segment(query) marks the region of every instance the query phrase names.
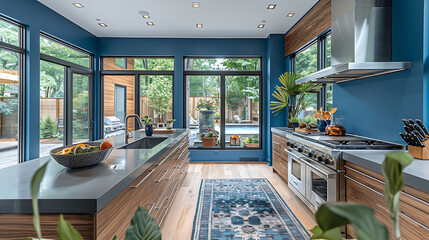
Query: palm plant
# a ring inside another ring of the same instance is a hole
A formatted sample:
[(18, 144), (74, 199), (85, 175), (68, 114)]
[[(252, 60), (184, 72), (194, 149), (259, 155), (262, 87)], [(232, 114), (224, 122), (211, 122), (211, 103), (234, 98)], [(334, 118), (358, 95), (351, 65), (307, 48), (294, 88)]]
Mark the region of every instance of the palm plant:
[(292, 72), (286, 72), (279, 76), (279, 81), (282, 85), (274, 87), (277, 88), (272, 95), (279, 101), (271, 101), (270, 103), (272, 112), (277, 115), (280, 111), (287, 107), (288, 111), (288, 119), (298, 116), (300, 112), (304, 110), (310, 103), (305, 101), (305, 96), (307, 92), (316, 92), (320, 90), (321, 86), (314, 84), (296, 84), (296, 80), (300, 78), (299, 75)]

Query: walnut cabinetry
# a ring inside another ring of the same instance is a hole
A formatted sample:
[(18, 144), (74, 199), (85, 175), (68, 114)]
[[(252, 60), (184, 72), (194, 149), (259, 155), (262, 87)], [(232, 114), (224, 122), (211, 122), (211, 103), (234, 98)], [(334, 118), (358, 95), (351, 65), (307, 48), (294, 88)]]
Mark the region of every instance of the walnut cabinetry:
[[(374, 172), (352, 163), (346, 162), (346, 198), (348, 202), (353, 202), (366, 205), (374, 209), (375, 217), (387, 226), (390, 233), (390, 238), (395, 239), (392, 226), (392, 222), (390, 218), (388, 207), (385, 201), (383, 194), (384, 183), (382, 175)], [(401, 194), (399, 206), (400, 214), (401, 233), (402, 239), (429, 239), (429, 194), (423, 192), (405, 185)], [(356, 237), (355, 233), (352, 227), (347, 227), (347, 233), (349, 237)]]
[(285, 137), (275, 133), (272, 133), (272, 158), (273, 172), (275, 172), (279, 174), (287, 183), (288, 179), (288, 157), (287, 153), (284, 149), (288, 148), (287, 143), (288, 140)]
[(186, 136), (160, 158), (147, 170), (124, 190), (95, 215), (95, 234), (98, 239), (111, 239), (112, 236), (117, 235), (119, 239), (123, 239), (127, 228), (138, 206), (144, 206), (149, 210), (151, 217), (152, 215), (161, 227), (164, 222), (165, 218), (177, 192), (183, 181), (187, 171), (189, 163), (188, 152), (188, 138)]

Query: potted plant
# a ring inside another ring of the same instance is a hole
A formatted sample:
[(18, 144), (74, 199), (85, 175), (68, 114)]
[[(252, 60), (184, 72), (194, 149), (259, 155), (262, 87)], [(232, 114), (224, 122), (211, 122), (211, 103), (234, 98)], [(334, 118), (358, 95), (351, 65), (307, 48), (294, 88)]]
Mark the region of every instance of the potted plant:
[(296, 117), (310, 104), (304, 100), (307, 92), (317, 92), (322, 88), (316, 84), (296, 84), (296, 80), (299, 79), (299, 75), (295, 74), (291, 72), (286, 72), (279, 77), (281, 85), (275, 87), (276, 89), (272, 95), (278, 101), (271, 101), (270, 104), (272, 112), (276, 114), (276, 117), (279, 112), (285, 108), (287, 108), (288, 112), (288, 121), (292, 120), (293, 117)]
[(153, 119), (148, 117), (149, 116), (144, 116), (141, 120), (142, 122), (145, 126), (145, 132), (146, 136), (152, 136), (153, 132), (153, 127), (152, 125)]
[(199, 126), (200, 132), (204, 132), (205, 130), (212, 129), (214, 128), (214, 124), (215, 112), (217, 105), (214, 101), (210, 100), (203, 100), (201, 99), (198, 103), (196, 109), (200, 112), (199, 117)]
[(259, 137), (256, 135), (252, 137), (247, 137), (245, 142), (245, 146), (249, 148), (259, 148)]
[(171, 129), (173, 128), (174, 122), (177, 120), (173, 119), (169, 119), (171, 120), (167, 120), (166, 123), (166, 129), (170, 130)]
[(216, 146), (217, 141), (219, 134), (217, 131), (213, 131), (212, 129), (208, 129), (206, 133), (205, 131), (202, 135), (201, 133), (201, 138), (203, 146), (204, 147), (212, 147)]
[(299, 127), (299, 122), (300, 124), (299, 118), (295, 116), (292, 116), (288, 121), (288, 127), (291, 128), (295, 128)]

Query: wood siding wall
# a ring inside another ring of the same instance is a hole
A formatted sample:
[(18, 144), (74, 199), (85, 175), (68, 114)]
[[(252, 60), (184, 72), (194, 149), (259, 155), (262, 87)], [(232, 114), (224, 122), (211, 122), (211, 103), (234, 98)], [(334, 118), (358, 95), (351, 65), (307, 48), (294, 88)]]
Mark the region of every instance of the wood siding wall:
[(318, 36), (331, 27), (331, 0), (320, 0), (306, 15), (301, 18), (295, 26), (286, 33), (285, 38), (285, 57), (296, 51), (303, 46)]
[[(127, 103), (126, 106), (127, 115), (135, 113), (134, 108), (135, 104), (134, 99), (134, 82), (135, 80), (134, 75), (129, 76), (117, 75), (104, 75), (104, 116), (115, 116), (114, 108), (115, 102), (115, 84), (126, 86)], [(106, 58), (103, 63), (105, 69), (114, 70), (125, 70), (117, 65), (115, 65), (114, 58)], [(134, 63), (133, 59), (127, 59), (127, 68), (131, 71), (134, 67)], [(134, 128), (134, 119), (130, 119), (128, 123), (129, 128)]]

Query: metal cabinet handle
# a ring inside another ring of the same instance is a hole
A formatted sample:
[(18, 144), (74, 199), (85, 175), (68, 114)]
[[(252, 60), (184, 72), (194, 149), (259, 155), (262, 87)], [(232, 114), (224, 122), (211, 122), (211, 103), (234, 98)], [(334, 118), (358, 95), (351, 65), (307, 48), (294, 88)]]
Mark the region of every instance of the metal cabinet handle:
[(170, 170), (165, 170), (165, 172), (161, 177), (159, 180), (156, 180), (153, 182), (157, 183), (161, 182), (168, 172)]
[(281, 144), (273, 140), (272, 142), (279, 145)]
[(151, 203), (148, 205), (151, 205), (150, 209), (148, 211), (149, 215), (153, 209), (155, 205), (155, 203)]
[(137, 185), (131, 186), (131, 189), (135, 189), (136, 188), (148, 178), (154, 171), (155, 170), (150, 170), (150, 172), (140, 181), (139, 182)]
[(287, 152), (289, 153), (287, 154), (290, 154), (299, 160), (302, 160), (302, 156), (300, 156), (295, 153), (294, 152), (292, 149), (283, 149)]
[(162, 210), (166, 210), (165, 211), (162, 218), (161, 219), (160, 223), (158, 224), (161, 226), (168, 212), (168, 209), (170, 208), (166, 207)]
[(287, 169), (287, 168), (284, 164), (280, 162), (280, 165)]

